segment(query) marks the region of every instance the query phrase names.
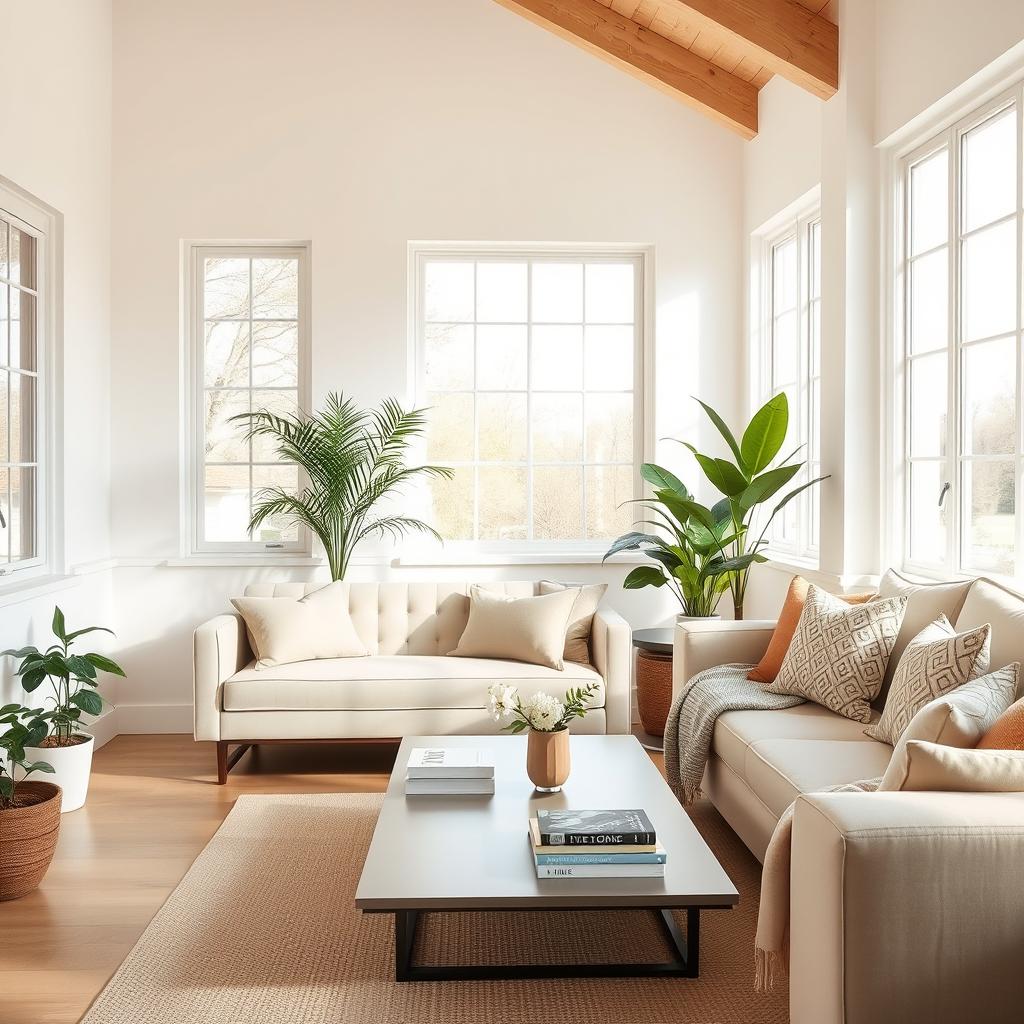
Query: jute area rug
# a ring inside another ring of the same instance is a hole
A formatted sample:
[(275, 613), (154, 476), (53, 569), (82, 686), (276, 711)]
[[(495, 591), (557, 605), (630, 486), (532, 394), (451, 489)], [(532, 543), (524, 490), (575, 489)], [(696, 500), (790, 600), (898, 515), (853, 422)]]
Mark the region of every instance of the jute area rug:
[[(736, 1024), (788, 1021), (785, 981), (768, 997), (753, 991), (753, 949), (760, 867), (709, 803), (698, 804), (691, 815), (741, 893), (739, 906), (731, 911), (705, 911), (701, 924), (701, 973), (698, 979), (619, 978), (398, 984), (394, 980), (393, 917), (360, 913), (354, 906), (354, 893), (382, 799), (381, 795), (333, 794), (300, 796), (242, 796), (83, 1019), (88, 1024), (236, 1024), (259, 1021), (277, 1024), (405, 1024), (536, 1024), (540, 1021)], [(662, 937), (647, 912), (436, 914), (422, 918), (416, 959), (434, 962), (489, 962), (654, 960), (666, 957)]]

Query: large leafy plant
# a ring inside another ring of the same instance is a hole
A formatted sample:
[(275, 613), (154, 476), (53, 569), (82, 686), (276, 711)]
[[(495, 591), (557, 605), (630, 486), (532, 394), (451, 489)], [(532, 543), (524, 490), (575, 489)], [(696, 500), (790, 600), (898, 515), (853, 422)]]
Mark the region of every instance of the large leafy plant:
[[(94, 632), (113, 632), (105, 627), (92, 626), (68, 632), (61, 608), (55, 607), (51, 628), (57, 642), (42, 651), (33, 646), (3, 651), (1, 656), (10, 656), (22, 659), (16, 671), (24, 690), (29, 693), (36, 691), (44, 682), (49, 682), (53, 692), (46, 698), (52, 706), (36, 711), (32, 720), (32, 737), (36, 738), (39, 722), (45, 727), (39, 742), (52, 735), (55, 746), (69, 746), (77, 743), (76, 733), (82, 714), (97, 716), (103, 712), (104, 699), (97, 690), (99, 673), (104, 672), (123, 677), (125, 673), (117, 663), (103, 655), (92, 653), (80, 654), (71, 652), (71, 647), (78, 638)], [(23, 746), (38, 746), (36, 742), (25, 742)]]
[[(0, 706), (0, 727), (6, 727), (0, 735), (0, 810), (10, 809), (16, 806), (18, 782), (35, 772), (54, 773), (54, 768), (44, 761), (30, 762), (26, 756), (26, 747), (35, 747), (47, 737), (47, 725), (40, 717), (41, 709), (30, 709), (16, 703)], [(22, 775), (20, 780), (15, 779), (15, 768), (20, 768)]]
[(359, 542), (372, 535), (389, 536), (396, 541), (407, 533), (429, 534), (440, 540), (440, 535), (429, 524), (403, 514), (376, 514), (374, 510), (387, 495), (418, 478), (449, 478), (452, 470), (437, 465), (406, 465), (409, 449), (425, 429), (425, 409), (404, 410), (394, 399), (386, 399), (378, 409), (364, 410), (338, 393), (328, 394), (323, 411), (313, 415), (280, 415), (265, 411), (240, 414), (232, 419), (246, 421), (246, 436), (271, 439), (281, 460), (298, 465), (306, 480), (298, 494), (282, 488), (267, 488), (257, 493), (249, 525), (250, 534), (272, 517), (308, 528), (322, 543), (333, 580), (343, 580), (353, 551)]

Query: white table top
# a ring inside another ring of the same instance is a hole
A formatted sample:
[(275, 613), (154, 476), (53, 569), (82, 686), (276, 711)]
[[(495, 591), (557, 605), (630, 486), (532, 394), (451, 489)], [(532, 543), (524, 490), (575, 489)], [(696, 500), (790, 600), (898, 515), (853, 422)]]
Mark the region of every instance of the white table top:
[[(356, 906), (367, 911), (470, 909), (557, 909), (611, 907), (728, 907), (738, 903), (738, 892), (635, 737), (622, 735), (572, 735), (571, 740), (572, 773), (560, 794), (537, 794), (525, 773), (526, 737), (492, 736), (410, 737), (403, 739), (357, 889)], [(539, 808), (642, 808), (647, 812), (668, 855), (665, 878), (576, 878), (538, 879), (527, 834), (528, 820)], [(424, 746), (470, 747), (485, 751), (495, 762), (494, 796), (404, 796), (405, 769), (411, 749)]]

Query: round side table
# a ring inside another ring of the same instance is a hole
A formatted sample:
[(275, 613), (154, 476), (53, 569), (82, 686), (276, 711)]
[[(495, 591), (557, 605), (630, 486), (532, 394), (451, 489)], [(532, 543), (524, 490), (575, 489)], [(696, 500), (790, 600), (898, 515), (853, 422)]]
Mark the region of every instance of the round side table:
[(635, 630), (632, 635), (633, 645), (635, 649), (635, 677), (638, 711), (643, 729), (651, 737), (663, 737), (672, 698), (672, 679), (673, 629), (669, 628)]

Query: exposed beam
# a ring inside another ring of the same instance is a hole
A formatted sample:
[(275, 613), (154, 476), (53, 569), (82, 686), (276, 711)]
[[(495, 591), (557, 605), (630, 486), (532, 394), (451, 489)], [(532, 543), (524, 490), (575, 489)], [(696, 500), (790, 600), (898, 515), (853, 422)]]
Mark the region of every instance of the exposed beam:
[(703, 111), (749, 139), (757, 134), (757, 88), (594, 0), (495, 0), (500, 4), (682, 101)]
[(838, 27), (827, 19), (813, 13), (794, 0), (661, 0), (662, 6), (677, 13), (694, 27), (723, 35), (773, 72), (825, 99), (834, 95), (838, 87)]

